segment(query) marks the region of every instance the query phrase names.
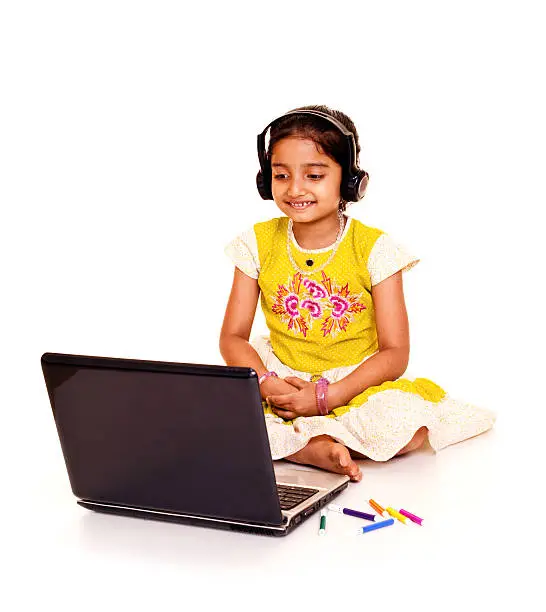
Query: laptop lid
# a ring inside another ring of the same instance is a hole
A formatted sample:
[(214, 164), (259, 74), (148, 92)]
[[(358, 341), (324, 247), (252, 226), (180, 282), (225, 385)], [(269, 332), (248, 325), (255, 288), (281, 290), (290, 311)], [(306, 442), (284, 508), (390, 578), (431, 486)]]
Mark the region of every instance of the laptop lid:
[(253, 368), (164, 362), (46, 353), (40, 359), (73, 494), (82, 499), (138, 508), (180, 513), (193, 516), (279, 526), (283, 522), (256, 373)]

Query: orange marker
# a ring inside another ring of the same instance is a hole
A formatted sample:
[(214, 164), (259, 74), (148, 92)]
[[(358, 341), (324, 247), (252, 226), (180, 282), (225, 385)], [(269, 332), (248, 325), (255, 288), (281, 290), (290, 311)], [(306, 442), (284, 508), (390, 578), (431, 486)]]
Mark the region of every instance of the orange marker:
[(403, 523), (406, 524), (406, 518), (394, 509), (391, 507), (387, 507), (386, 511), (393, 517), (396, 518)]
[(388, 514), (384, 508), (383, 508), (376, 502), (372, 499), (370, 499), (368, 503), (377, 513), (384, 517), (388, 517)]

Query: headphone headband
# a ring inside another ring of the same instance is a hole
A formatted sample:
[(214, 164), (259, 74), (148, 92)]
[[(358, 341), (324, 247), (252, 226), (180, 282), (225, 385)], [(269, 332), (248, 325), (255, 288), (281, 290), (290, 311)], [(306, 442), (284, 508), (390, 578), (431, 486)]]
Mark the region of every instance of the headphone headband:
[(356, 150), (356, 145), (353, 133), (334, 117), (320, 111), (304, 109), (290, 111), (270, 122), (257, 138), (258, 155), (260, 167), (257, 177), (257, 184), (258, 190), (263, 199), (273, 199), (271, 191), (271, 168), (267, 161), (267, 156), (265, 144), (265, 138), (267, 130), (283, 118), (295, 114), (306, 114), (323, 118), (328, 121), (342, 133), (347, 142), (348, 160), (348, 167), (344, 168), (341, 189), (343, 198), (348, 201), (357, 201), (363, 197), (369, 177), (368, 173), (358, 168), (356, 164), (357, 155)]

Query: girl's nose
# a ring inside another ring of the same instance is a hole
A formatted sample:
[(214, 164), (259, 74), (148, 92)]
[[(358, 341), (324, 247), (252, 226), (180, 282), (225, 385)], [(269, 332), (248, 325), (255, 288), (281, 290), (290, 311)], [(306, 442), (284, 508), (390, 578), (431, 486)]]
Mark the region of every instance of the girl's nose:
[(288, 197), (297, 197), (303, 193), (302, 186), (302, 180), (294, 176), (289, 182), (287, 192)]

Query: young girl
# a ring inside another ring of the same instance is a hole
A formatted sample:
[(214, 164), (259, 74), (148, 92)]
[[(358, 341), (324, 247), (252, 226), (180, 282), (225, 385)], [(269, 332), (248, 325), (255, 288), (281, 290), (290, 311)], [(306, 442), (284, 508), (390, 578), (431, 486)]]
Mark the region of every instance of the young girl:
[[(427, 437), (434, 451), (491, 429), (496, 417), (492, 412), (451, 398), (441, 387), (426, 378), (401, 379), (409, 360), (409, 331), (402, 284), (402, 272), (413, 268), (419, 261), (382, 231), (346, 215), (347, 201), (358, 201), (364, 194), (369, 175), (358, 167), (359, 139), (354, 123), (343, 113), (321, 105), (300, 107), (273, 121), (257, 139), (261, 169), (257, 177), (258, 190), (263, 199), (273, 199), (283, 215), (254, 225), (227, 244), (225, 252), (235, 264), (234, 279), (221, 331), (220, 350), (227, 365), (252, 367), (258, 375), (272, 457), (307, 464), (349, 475), (354, 482), (363, 477), (355, 458), (383, 461), (420, 447)], [(259, 296), (270, 335), (249, 339)], [(265, 150), (265, 133), (270, 126), (269, 145)]]

